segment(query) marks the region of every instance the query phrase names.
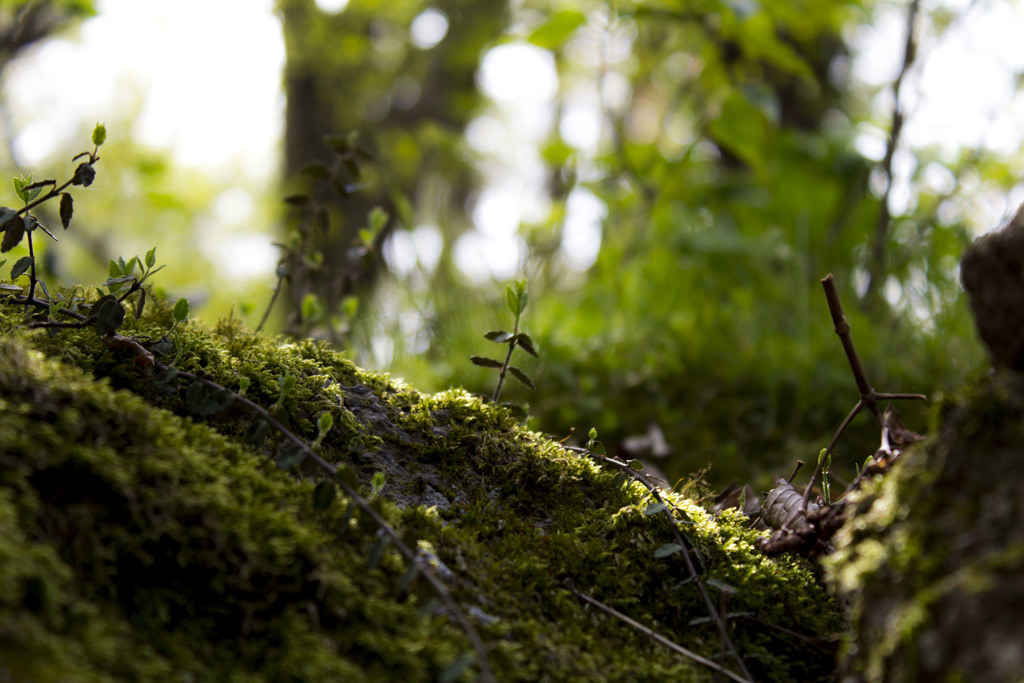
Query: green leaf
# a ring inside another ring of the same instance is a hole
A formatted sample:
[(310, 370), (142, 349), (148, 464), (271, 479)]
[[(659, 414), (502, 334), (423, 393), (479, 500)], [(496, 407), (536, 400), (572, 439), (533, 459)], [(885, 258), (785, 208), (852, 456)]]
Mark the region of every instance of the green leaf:
[(519, 303), (518, 298), (515, 291), (511, 285), (506, 287), (506, 296), (507, 306), (510, 312), (514, 315), (518, 315), (519, 311), (518, 307)]
[(644, 469), (644, 465), (641, 461), (637, 459), (633, 459), (628, 462), (630, 468), (636, 471), (641, 471)]
[(531, 33), (527, 39), (530, 43), (546, 49), (553, 50), (563, 45), (576, 29), (587, 21), (581, 12), (573, 10), (564, 10), (555, 14)]
[(101, 308), (108, 302), (116, 301), (115, 297), (109, 294), (102, 296), (90, 305), (88, 316), (91, 319), (95, 319), (98, 315)]
[(179, 373), (178, 369), (172, 366), (166, 366), (161, 372), (154, 377), (154, 379), (157, 383), (166, 384), (171, 382), (176, 379)]
[(145, 264), (147, 269), (151, 269), (155, 265), (156, 259), (155, 255), (157, 247), (155, 246), (147, 252), (145, 258)]
[(301, 309), (302, 313), (302, 317), (310, 322), (316, 322), (320, 320), (323, 314), (323, 307), (317, 295), (313, 293), (307, 293), (303, 299)]
[(92, 184), (95, 178), (96, 172), (90, 163), (86, 162), (82, 162), (76, 169), (72, 179), (72, 184), (77, 186), (80, 185), (86, 187)]
[(381, 535), (371, 549), (367, 559), (367, 564), (369, 569), (375, 569), (380, 563), (391, 542), (390, 536), (385, 535)]
[(289, 469), (302, 463), (309, 455), (307, 451), (294, 444), (289, 443), (284, 447), (283, 452), (277, 460), (277, 465), (278, 469), (285, 470)]
[(374, 207), (369, 213), (368, 218), (369, 228), (374, 238), (375, 238), (385, 226), (389, 218), (389, 214), (380, 207)]
[(296, 376), (289, 373), (284, 376), (278, 378), (279, 385), (281, 390), (281, 394), (284, 395), (291, 391), (294, 387), (297, 380)]
[(97, 311), (95, 322), (94, 324), (98, 333), (102, 336), (113, 334), (122, 324), (125, 316), (124, 306), (111, 296), (111, 299), (104, 301)]
[(668, 506), (663, 502), (656, 502), (651, 504), (641, 513), (645, 516), (651, 516), (666, 510)]
[(10, 274), (10, 278), (12, 281), (19, 277), (27, 271), (28, 271), (32, 264), (33, 260), (31, 256), (25, 256), (18, 259), (13, 266)]
[(207, 397), (208, 393), (207, 387), (200, 382), (195, 381), (186, 389), (185, 402), (186, 409), (193, 414), (201, 414), (201, 408)]
[(64, 229), (68, 229), (73, 213), (73, 201), (72, 197), (68, 192), (61, 193), (59, 212), (61, 222)]
[(521, 333), (516, 336), (516, 341), (517, 345), (529, 354), (535, 357), (539, 357), (532, 340), (526, 333)]
[(721, 112), (710, 122), (709, 131), (714, 139), (754, 169), (760, 172), (764, 168), (768, 130), (768, 123), (764, 114), (747, 100), (739, 90), (733, 90), (723, 104)]
[(311, 198), (307, 195), (297, 194), (295, 195), (290, 195), (284, 198), (284, 202), (289, 205), (298, 207), (307, 205)]
[(655, 559), (661, 559), (672, 555), (682, 550), (684, 548), (680, 545), (675, 543), (661, 545), (654, 553), (653, 555)]
[(532, 379), (523, 372), (520, 368), (513, 366), (509, 366), (508, 370), (512, 375), (516, 379), (531, 389), (535, 389), (536, 388)]
[(25, 232), (25, 222), (23, 216), (16, 216), (7, 224), (3, 239), (0, 243), (0, 252), (6, 252), (11, 250), (21, 242)]
[(420, 567), (415, 562), (409, 565), (409, 566), (399, 579), (397, 583), (397, 589), (400, 594), (406, 592), (412, 583), (420, 573)]
[(330, 173), (328, 167), (324, 164), (320, 162), (309, 162), (300, 171), (301, 174), (306, 175), (312, 178), (318, 178), (327, 177)]
[(262, 444), (269, 430), (269, 424), (264, 420), (257, 420), (250, 425), (246, 431), (243, 437), (244, 442), (258, 447)]
[(324, 510), (328, 508), (334, 500), (336, 496), (336, 486), (329, 480), (323, 480), (317, 484), (313, 492), (313, 504), (315, 509), (320, 510)]
[(333, 416), (328, 412), (324, 412), (318, 419), (317, 424), (318, 430), (320, 434), (325, 434), (333, 427)]
[(8, 223), (18, 214), (14, 209), (7, 207), (0, 207), (0, 229), (5, 228)]
[(178, 323), (182, 323), (188, 318), (189, 312), (189, 304), (186, 298), (179, 298), (172, 310), (172, 318)]
[(526, 289), (527, 283), (527, 279), (523, 279), (516, 282), (516, 293), (518, 301), (518, 313), (522, 313), (526, 309), (529, 299)]
[(12, 180), (16, 195), (26, 204), (34, 200), (40, 193), (42, 189), (42, 185), (33, 186), (31, 173), (27, 176), (21, 175), (14, 178)]
[(358, 310), (359, 304), (359, 298), (355, 296), (347, 296), (342, 301), (341, 308), (347, 318), (350, 319), (354, 318)]
[(136, 279), (134, 276), (121, 276), (123, 277), (109, 278), (104, 282), (103, 286), (107, 286), (124, 284), (125, 282), (132, 281)]
[(139, 263), (138, 257), (132, 257), (125, 266), (125, 275), (131, 275), (136, 267)]
[(228, 407), (233, 402), (235, 397), (233, 392), (225, 388), (221, 388), (212, 392), (211, 396), (203, 408), (210, 414), (218, 412)]
[(121, 267), (118, 262), (111, 259), (109, 263), (108, 269), (108, 273), (109, 277), (114, 278), (120, 277), (124, 275), (123, 269)]
[(97, 147), (101, 146), (105, 142), (106, 136), (106, 130), (104, 124), (97, 123), (92, 133), (91, 137), (93, 144)]
[(371, 489), (372, 495), (376, 496), (384, 487), (386, 483), (386, 475), (381, 471), (374, 472), (371, 482)]
[(358, 490), (359, 485), (357, 476), (351, 468), (345, 465), (339, 465), (335, 472), (334, 479), (345, 484), (352, 490)]
[(454, 683), (460, 679), (462, 675), (476, 660), (476, 656), (474, 652), (470, 651), (463, 654), (453, 662), (442, 672), (438, 679), (438, 683)]
[(503, 367), (503, 363), (499, 361), (489, 358), (477, 356), (470, 356), (471, 362), (476, 365), (484, 367), (497, 368), (499, 369)]
[(483, 336), (487, 339), (499, 343), (505, 343), (513, 339), (514, 335), (504, 331), (497, 330), (488, 332)]
[(392, 202), (397, 212), (399, 219), (406, 228), (413, 229), (416, 223), (414, 211), (411, 203), (406, 196), (398, 192), (392, 192), (391, 196)]

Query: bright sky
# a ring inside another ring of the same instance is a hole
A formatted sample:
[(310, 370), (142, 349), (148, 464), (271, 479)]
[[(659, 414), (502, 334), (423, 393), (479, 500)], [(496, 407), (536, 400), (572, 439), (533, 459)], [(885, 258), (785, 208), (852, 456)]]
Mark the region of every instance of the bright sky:
[(80, 121), (104, 121), (140, 107), (140, 116), (131, 135), (147, 145), (171, 149), (182, 164), (211, 168), (233, 163), (267, 176), (277, 170), (277, 142), (280, 137), (284, 106), (280, 84), (285, 55), (279, 22), (272, 12), (272, 0), (99, 0), (99, 16), (82, 23), (80, 39), (47, 41), (31, 58), (15, 65), (6, 81), (6, 92), (20, 132), (13, 143), (22, 164), (29, 166), (56, 150), (68, 147)]
[[(99, 0), (99, 16), (83, 23), (78, 39), (51, 41), (11, 68), (4, 85), (14, 131), (13, 147), (22, 165), (30, 166), (53, 152), (73, 147), (82, 122), (109, 121), (137, 108), (140, 114), (130, 135), (144, 144), (171, 149), (179, 162), (215, 173), (220, 169), (244, 169), (256, 185), (277, 173), (284, 104), (280, 78), (285, 57), (280, 27), (269, 0)], [(556, 125), (581, 150), (593, 145), (601, 125), (584, 100), (568, 103), (561, 121), (555, 123), (553, 101), (558, 83), (550, 53), (515, 42), (492, 50), (483, 61), (479, 82), (496, 106), (469, 127), (469, 142), (490, 156), (483, 173), (489, 180), (471, 214), (477, 228), (455, 245), (458, 262), (471, 279), (515, 277), (525, 248), (515, 231), (520, 221), (536, 217), (520, 213), (540, 193), (537, 155), (526, 142), (541, 139)], [(1014, 94), (1013, 71), (1024, 71), (1024, 3), (974, 3), (965, 21), (937, 42), (926, 36), (919, 64), (906, 85), (905, 103), (911, 111), (904, 138), (915, 146), (939, 141), (951, 154), (959, 145), (985, 145), (1003, 153), (1019, 153), (1024, 135), (1024, 97)], [(855, 77), (868, 84), (889, 84), (899, 68), (905, 23), (905, 3), (882, 7), (874, 24), (852, 37), (859, 53), (852, 66)], [(603, 206), (591, 195), (581, 190), (570, 197), (562, 252), (568, 266), (585, 269), (597, 254)], [(437, 247), (436, 228), (422, 226), (388, 251), (394, 266), (401, 270), (422, 249), (428, 261)], [(448, 24), (440, 12), (424, 12), (412, 37), (427, 47), (444, 36)], [(874, 159), (884, 150), (884, 131), (866, 129), (857, 146)], [(1006, 202), (990, 202), (977, 219), (982, 226), (993, 227), (1008, 209)], [(930, 0), (959, 14), (971, 0)], [(325, 10), (341, 11), (348, 0), (316, 0)], [(909, 174), (915, 162), (910, 154), (896, 163), (897, 173)], [(255, 271), (273, 269), (274, 251), (263, 248), (268, 264), (254, 264)], [(881, 111), (891, 106), (884, 93), (874, 103)], [(498, 148), (490, 141), (503, 138), (515, 142)], [(222, 212), (230, 220), (231, 202), (226, 200)]]

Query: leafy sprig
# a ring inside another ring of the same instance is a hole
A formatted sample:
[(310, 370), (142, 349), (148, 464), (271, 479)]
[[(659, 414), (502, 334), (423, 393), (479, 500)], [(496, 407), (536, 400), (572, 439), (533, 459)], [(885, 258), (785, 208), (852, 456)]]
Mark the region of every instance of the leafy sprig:
[(332, 281), (340, 312), (334, 315), (316, 291), (322, 291), (324, 250), (331, 243), (328, 239), (332, 229), (331, 215), (328, 206), (332, 201), (347, 201), (363, 187), (361, 164), (374, 157), (360, 145), (357, 135), (353, 132), (346, 136), (330, 135), (323, 140), (333, 154), (331, 163), (314, 162), (307, 164), (299, 173), (313, 182), (309, 192), (286, 196), (283, 202), (299, 212), (299, 219), (284, 243), (274, 243), (282, 252), (276, 268), (277, 284), (256, 330), (261, 331), (286, 283), (290, 285), (295, 305), (286, 324), (286, 332), (300, 336), (308, 336), (313, 327), (326, 323), (333, 340), (347, 328), (346, 321), (355, 316), (359, 301), (352, 293), (354, 286), (363, 275), (371, 270), (376, 245), (390, 218), (389, 214), (380, 207), (374, 207), (367, 215), (367, 227), (358, 231), (356, 239), (346, 251), (341, 274)]
[(506, 287), (506, 300), (509, 311), (514, 315), (514, 324), (512, 333), (501, 330), (488, 331), (483, 337), (493, 342), (507, 345), (508, 349), (503, 362), (488, 357), (470, 356), (471, 362), (478, 366), (499, 369), (499, 379), (492, 396), (492, 401), (497, 403), (506, 374), (510, 374), (519, 381), (531, 389), (535, 389), (534, 381), (519, 368), (510, 364), (513, 352), (518, 347), (534, 357), (538, 356), (535, 346), (529, 335), (520, 329), (521, 317), (530, 299), (526, 290), (527, 280), (522, 279)]
[[(59, 186), (54, 178), (34, 182), (31, 175), (14, 177), (13, 182), (15, 193), (24, 205), (19, 209), (0, 207), (0, 231), (4, 232), (0, 243), (0, 253), (6, 253), (21, 243), (23, 239), (27, 240), (28, 255), (15, 262), (11, 272), (11, 281), (27, 273), (29, 277), (29, 292), (24, 305), (29, 306), (35, 297), (36, 288), (40, 281), (37, 275), (33, 233), (38, 227), (55, 241), (57, 237), (45, 227), (30, 210), (54, 198), (60, 197), (59, 214), (63, 229), (68, 229), (73, 213), (73, 198), (66, 190), (71, 186), (89, 186), (95, 178), (96, 172), (94, 166), (99, 159), (98, 150), (107, 137), (104, 125), (97, 123), (92, 133), (91, 139), (94, 146), (92, 152), (83, 152), (72, 158), (72, 162), (85, 158), (76, 168), (71, 178)], [(50, 189), (43, 194), (45, 188)]]

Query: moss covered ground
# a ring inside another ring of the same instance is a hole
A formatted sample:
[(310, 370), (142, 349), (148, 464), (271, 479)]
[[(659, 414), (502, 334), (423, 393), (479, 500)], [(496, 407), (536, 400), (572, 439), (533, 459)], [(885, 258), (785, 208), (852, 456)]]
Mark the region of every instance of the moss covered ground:
[[(246, 440), (259, 418), (237, 401), (210, 416), (189, 414), (187, 381), (161, 381), (124, 351), (110, 348), (90, 329), (25, 330), (23, 308), (0, 301), (0, 681), (393, 681), (474, 680), (478, 669), (454, 665), (473, 652), (465, 635), (418, 580), (406, 586), (407, 566), (341, 493), (324, 509), (313, 503), (317, 475), (300, 467), (278, 470), (279, 435)], [(485, 640), (499, 681), (633, 680), (716, 681), (716, 674), (577, 600), (565, 581), (683, 646), (733, 668), (679, 552), (659, 560), (654, 551), (674, 539), (667, 516), (643, 514), (652, 500), (644, 488), (520, 425), (508, 412), (457, 389), (427, 396), (389, 377), (360, 370), (342, 355), (314, 341), (292, 342), (251, 333), (230, 318), (209, 329), (193, 324), (177, 328), (170, 345), (162, 338), (172, 323), (169, 310), (156, 303), (141, 321), (129, 315), (120, 333), (138, 340), (162, 362), (208, 378), (269, 409), (280, 399), (280, 376), (298, 378), (277, 414), (295, 433), (312, 443), (319, 414), (331, 412), (334, 426), (316, 450), (326, 461), (351, 465), (369, 498), (374, 474), (383, 473), (385, 483), (375, 503), (389, 523), (426, 556)], [(693, 497), (666, 493), (679, 529), (693, 545), (701, 574), (754, 678), (760, 681), (827, 681), (834, 668), (837, 635), (845, 628), (840, 611), (803, 560), (765, 558), (753, 548), (758, 535), (739, 514), (710, 515)]]

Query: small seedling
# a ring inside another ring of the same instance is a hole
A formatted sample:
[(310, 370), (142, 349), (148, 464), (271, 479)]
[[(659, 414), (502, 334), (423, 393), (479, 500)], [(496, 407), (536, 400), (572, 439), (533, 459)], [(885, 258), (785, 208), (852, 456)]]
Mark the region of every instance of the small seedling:
[[(0, 243), (0, 252), (8, 252), (26, 239), (28, 255), (17, 260), (11, 272), (11, 281), (27, 273), (29, 277), (29, 292), (24, 301), (26, 306), (34, 305), (36, 286), (40, 283), (36, 271), (36, 257), (32, 234), (38, 227), (55, 241), (56, 237), (31, 213), (32, 209), (56, 197), (60, 197), (59, 213), (62, 226), (65, 230), (69, 227), (73, 212), (73, 199), (66, 190), (71, 185), (88, 187), (96, 177), (94, 165), (99, 159), (98, 150), (106, 138), (105, 126), (97, 124), (92, 132), (93, 151), (80, 153), (73, 158), (72, 163), (84, 157), (87, 159), (77, 166), (71, 179), (58, 186), (57, 181), (52, 179), (33, 181), (32, 176), (16, 176), (12, 180), (15, 193), (24, 205), (18, 210), (7, 207), (0, 207), (0, 231), (4, 232)], [(3, 289), (12, 289), (11, 285)], [(47, 192), (42, 194), (47, 187)]]
[(371, 482), (371, 499), (377, 498), (382, 491), (386, 484), (386, 476), (382, 470), (374, 473)]
[(531, 389), (535, 389), (534, 381), (519, 368), (510, 365), (513, 350), (518, 347), (535, 357), (539, 356), (529, 335), (519, 329), (522, 314), (528, 303), (528, 295), (526, 291), (527, 279), (516, 281), (514, 287), (510, 285), (506, 287), (506, 299), (508, 308), (514, 316), (513, 332), (498, 330), (487, 332), (484, 337), (493, 342), (507, 345), (508, 349), (504, 362), (487, 357), (471, 356), (470, 360), (477, 366), (499, 369), (499, 378), (491, 400), (497, 403), (506, 374), (509, 373), (519, 381)]
[(329, 432), (333, 425), (333, 416), (328, 412), (321, 414), (317, 422), (318, 434), (312, 446), (315, 449), (319, 448), (326, 434)]
[(823, 495), (826, 504), (831, 504), (830, 488), (830, 484), (828, 475), (831, 464), (831, 455), (827, 449), (822, 449), (819, 454), (819, 466), (821, 470), (821, 483)]
[(295, 386), (297, 379), (294, 375), (287, 373), (283, 376), (278, 378), (280, 389), (279, 396), (274, 406), (270, 412), (274, 414), (278, 413), (282, 407), (285, 399), (288, 394)]

